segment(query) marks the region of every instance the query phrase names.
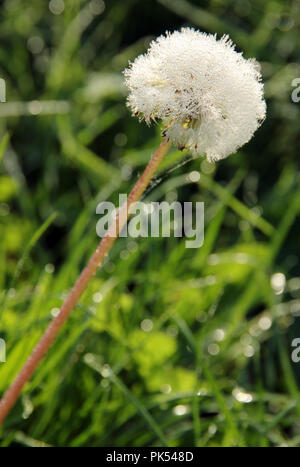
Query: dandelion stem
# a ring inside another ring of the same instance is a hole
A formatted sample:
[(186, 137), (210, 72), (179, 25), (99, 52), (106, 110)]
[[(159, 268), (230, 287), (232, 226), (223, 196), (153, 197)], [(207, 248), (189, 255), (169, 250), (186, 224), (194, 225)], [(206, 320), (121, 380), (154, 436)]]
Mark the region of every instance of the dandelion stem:
[(127, 202), (120, 209), (114, 223), (110, 227), (108, 231), (101, 241), (88, 263), (81, 273), (62, 306), (58, 315), (54, 318), (37, 344), (21, 370), (12, 384), (5, 393), (0, 403), (0, 426), (12, 408), (21, 392), (24, 385), (30, 378), (38, 365), (49, 349), (64, 324), (94, 275), (99, 267), (102, 263), (105, 256), (110, 250), (121, 230), (127, 221), (130, 214), (129, 210), (130, 206), (139, 200), (150, 182), (157, 169), (170, 147), (168, 141), (164, 139), (150, 161), (145, 170), (135, 185), (128, 197)]

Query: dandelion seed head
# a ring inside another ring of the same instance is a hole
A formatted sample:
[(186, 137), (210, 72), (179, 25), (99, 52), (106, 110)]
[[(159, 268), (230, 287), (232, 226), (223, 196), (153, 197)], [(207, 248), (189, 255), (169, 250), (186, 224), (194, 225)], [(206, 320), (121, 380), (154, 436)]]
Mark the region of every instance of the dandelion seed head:
[(265, 118), (266, 106), (263, 96), (263, 87), (258, 63), (253, 59), (246, 60), (241, 53), (236, 52), (234, 45), (228, 36), (224, 36), (218, 41), (215, 35), (210, 35), (188, 28), (184, 28), (179, 31), (162, 35), (152, 42), (146, 54), (139, 56), (124, 72), (129, 94), (127, 103), (134, 115), (148, 122), (160, 120), (164, 123), (164, 135), (176, 146), (180, 149), (186, 148), (195, 154), (205, 155), (210, 162), (225, 158), (251, 139), (252, 135)]

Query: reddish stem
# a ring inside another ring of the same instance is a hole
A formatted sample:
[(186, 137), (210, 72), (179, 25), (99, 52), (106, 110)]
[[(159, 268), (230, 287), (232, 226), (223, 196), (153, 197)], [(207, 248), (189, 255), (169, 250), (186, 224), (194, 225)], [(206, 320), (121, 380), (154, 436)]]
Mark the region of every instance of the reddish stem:
[(170, 147), (169, 143), (165, 140), (163, 140), (141, 176), (136, 183), (129, 196), (127, 202), (120, 209), (114, 224), (110, 228), (99, 244), (96, 250), (81, 273), (62, 306), (58, 315), (54, 318), (37, 344), (21, 370), (12, 384), (3, 396), (0, 402), (0, 426), (12, 408), (21, 392), (24, 385), (30, 378), (38, 365), (52, 344), (67, 319), (102, 262), (105, 256), (109, 251), (129, 217), (129, 209), (132, 204), (138, 201), (149, 184), (159, 165)]

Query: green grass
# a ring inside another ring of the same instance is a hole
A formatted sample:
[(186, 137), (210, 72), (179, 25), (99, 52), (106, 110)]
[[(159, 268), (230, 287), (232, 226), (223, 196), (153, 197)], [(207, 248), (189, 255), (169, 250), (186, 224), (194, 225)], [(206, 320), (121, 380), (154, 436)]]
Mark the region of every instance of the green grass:
[[(105, 199), (117, 203), (119, 193), (128, 193), (160, 141), (160, 129), (140, 124), (126, 111), (121, 72), (128, 62), (145, 51), (151, 37), (186, 24), (220, 34), (228, 32), (247, 57), (255, 55), (262, 64), (269, 116), (252, 141), (239, 152), (215, 166), (172, 148), (144, 199), (148, 200), (205, 201), (205, 242), (200, 249), (185, 249), (185, 239), (161, 238), (118, 239), (106, 263), (89, 286), (54, 345), (34, 375), (0, 431), (0, 446), (299, 446), (300, 378), (299, 365), (291, 363), (291, 340), (300, 333), (296, 312), (300, 305), (299, 236), (300, 189), (299, 166), (299, 104), (291, 103), (291, 80), (299, 76), (299, 2), (293, 2), (193, 1), (107, 1), (105, 10), (94, 17), (88, 1), (66, 0), (63, 14), (53, 15), (45, 2), (12, 0), (4, 2), (1, 19), (0, 75), (7, 83), (7, 104), (0, 105), (0, 335), (7, 343), (7, 361), (0, 364), (0, 394), (9, 386), (98, 243), (96, 205)], [(51, 110), (42, 105), (39, 115), (29, 114), (26, 105), (11, 107), (14, 102), (24, 103), (35, 100), (52, 101)], [(271, 277), (278, 272), (285, 274), (286, 286), (280, 294), (272, 288)], [(187, 174), (199, 170), (201, 180), (192, 184)], [(144, 319), (151, 320), (152, 328), (145, 332)], [(34, 43), (42, 45), (38, 53), (32, 53)]]

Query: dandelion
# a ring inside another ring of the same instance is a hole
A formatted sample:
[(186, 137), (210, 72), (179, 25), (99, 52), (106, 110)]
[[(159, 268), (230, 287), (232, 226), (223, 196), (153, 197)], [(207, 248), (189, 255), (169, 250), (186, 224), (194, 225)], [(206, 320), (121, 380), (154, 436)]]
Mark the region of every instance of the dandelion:
[(147, 53), (138, 57), (125, 71), (126, 83), (129, 90), (128, 105), (134, 114), (149, 123), (160, 118), (164, 125), (164, 134), (173, 144), (181, 149), (185, 148), (197, 154), (205, 155), (209, 161), (223, 159), (250, 140), (256, 130), (265, 118), (266, 106), (263, 96), (263, 87), (258, 63), (253, 59), (246, 60), (241, 53), (236, 52), (234, 45), (227, 35), (218, 40), (215, 35), (210, 35), (184, 27), (180, 32), (167, 33), (151, 43)]
[[(128, 103), (134, 114), (138, 115), (148, 123), (152, 120), (161, 119), (164, 125), (163, 140), (134, 186), (125, 204), (121, 207), (115, 220), (101, 241), (64, 301), (60, 309), (52, 313), (53, 319), (15, 379), (0, 401), (0, 426), (16, 401), (21, 391), (49, 349), (99, 267), (105, 258), (128, 219), (131, 206), (140, 199), (172, 143), (181, 148), (186, 148), (206, 156), (210, 160), (218, 160), (227, 156), (249, 140), (265, 116), (266, 107), (263, 98), (263, 87), (257, 63), (253, 60), (245, 60), (240, 53), (235, 52), (233, 44), (226, 35), (218, 42), (215, 36), (207, 35), (187, 28), (180, 31), (162, 36), (152, 43), (147, 54), (139, 57), (125, 72), (127, 86), (130, 91)], [(217, 345), (213, 344), (216, 348), (209, 353), (217, 353)]]

